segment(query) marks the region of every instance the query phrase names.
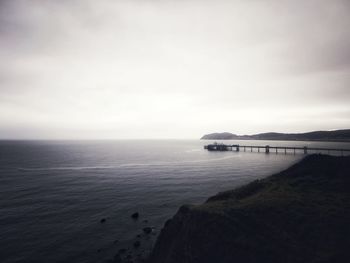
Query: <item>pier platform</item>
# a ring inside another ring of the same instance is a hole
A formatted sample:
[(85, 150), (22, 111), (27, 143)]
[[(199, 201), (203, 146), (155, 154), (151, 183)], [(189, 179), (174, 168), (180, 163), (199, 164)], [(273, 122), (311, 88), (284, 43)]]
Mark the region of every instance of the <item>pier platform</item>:
[(329, 154), (334, 153), (332, 154), (346, 155), (350, 154), (350, 149), (329, 148), (315, 147), (309, 147), (305, 146), (301, 147), (289, 146), (273, 146), (267, 145), (263, 146), (253, 145), (229, 145), (217, 143), (206, 145), (203, 148), (209, 151), (235, 151), (237, 152), (242, 151), (247, 152), (245, 151), (254, 152), (262, 152), (268, 154), (272, 152), (276, 153), (283, 153), (285, 154), (290, 153), (294, 154), (301, 153), (305, 154), (312, 153), (324, 153)]

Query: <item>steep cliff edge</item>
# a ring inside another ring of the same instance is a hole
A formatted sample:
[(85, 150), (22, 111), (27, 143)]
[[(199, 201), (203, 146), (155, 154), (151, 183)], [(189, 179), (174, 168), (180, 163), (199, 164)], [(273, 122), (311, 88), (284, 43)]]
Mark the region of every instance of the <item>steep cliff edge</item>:
[(322, 155), (311, 155), (283, 172), (251, 183), (235, 190), (224, 192), (210, 198), (204, 204), (196, 206), (182, 206), (174, 217), (166, 223), (156, 243), (150, 259), (151, 263), (185, 263), (272, 262), (350, 262), (350, 157), (334, 157)]

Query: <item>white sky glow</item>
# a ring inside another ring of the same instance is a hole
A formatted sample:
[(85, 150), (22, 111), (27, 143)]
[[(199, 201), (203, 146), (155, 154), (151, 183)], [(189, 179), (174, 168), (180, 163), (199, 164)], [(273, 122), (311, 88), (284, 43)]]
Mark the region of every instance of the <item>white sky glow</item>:
[(350, 128), (350, 30), (350, 3), (344, 0), (282, 1), (267, 0), (261, 1), (192, 1), (142, 1), (138, 0), (112, 1), (75, 0), (71, 1), (4, 0), (0, 5), (0, 138), (15, 139), (113, 139), (156, 138), (198, 138), (207, 132), (228, 131), (239, 134), (249, 134), (272, 131), (285, 132), (297, 132)]

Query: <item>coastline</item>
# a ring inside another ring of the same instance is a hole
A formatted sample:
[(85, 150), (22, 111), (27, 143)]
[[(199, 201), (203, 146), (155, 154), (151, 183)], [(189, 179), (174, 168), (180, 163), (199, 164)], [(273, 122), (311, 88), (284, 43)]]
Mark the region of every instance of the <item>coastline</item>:
[(310, 155), (284, 171), (253, 182), (239, 188), (221, 193), (209, 198), (203, 205), (185, 205), (180, 208), (173, 218), (167, 221), (158, 238), (149, 260), (150, 263), (173, 263), (177, 262), (196, 263), (216, 262), (220, 263), (241, 262), (342, 262), (350, 257), (348, 250), (350, 243), (350, 195), (350, 157), (337, 157), (322, 155)]
[(207, 141), (216, 141), (220, 140), (225, 141), (235, 140), (250, 141), (283, 141), (302, 142), (323, 142), (336, 143), (350, 143), (350, 139), (290, 139), (282, 138), (284, 139), (278, 138), (273, 139), (271, 138), (268, 139), (264, 138), (221, 138), (217, 137), (219, 138), (214, 138), (206, 139), (200, 138), (200, 140)]
[(206, 134), (200, 138), (203, 140), (250, 140), (283, 141), (294, 141), (317, 142), (350, 142), (350, 129), (341, 129), (343, 130), (320, 131), (316, 131), (300, 133), (289, 133), (269, 132), (250, 135), (239, 135), (227, 132), (215, 133)]

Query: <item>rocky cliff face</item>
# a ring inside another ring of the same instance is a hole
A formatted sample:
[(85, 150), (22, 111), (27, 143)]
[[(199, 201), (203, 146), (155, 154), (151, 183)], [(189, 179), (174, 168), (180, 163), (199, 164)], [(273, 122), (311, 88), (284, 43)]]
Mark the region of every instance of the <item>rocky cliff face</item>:
[(259, 181), (255, 181), (238, 189), (222, 193), (208, 199), (207, 203), (197, 206), (182, 206), (174, 217), (166, 223), (157, 241), (150, 259), (151, 263), (186, 263), (277, 262), (349, 262), (350, 255), (350, 157), (333, 157), (321, 155), (307, 156), (303, 161), (280, 173)]

